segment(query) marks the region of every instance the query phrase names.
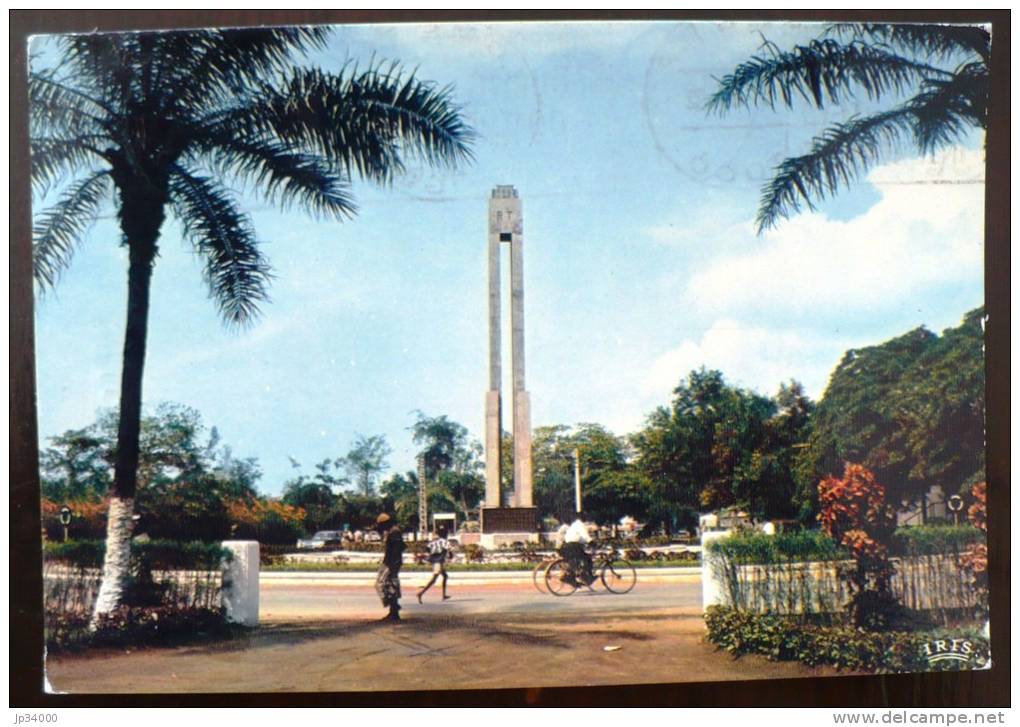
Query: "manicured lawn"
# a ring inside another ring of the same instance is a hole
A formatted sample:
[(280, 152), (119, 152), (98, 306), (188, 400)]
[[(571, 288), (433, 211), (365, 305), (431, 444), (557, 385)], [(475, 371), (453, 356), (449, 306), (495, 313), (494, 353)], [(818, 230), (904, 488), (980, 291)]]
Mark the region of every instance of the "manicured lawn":
[[(378, 568), (378, 564), (373, 562), (358, 563), (310, 562), (297, 562), (275, 563), (261, 566), (262, 571), (312, 572), (375, 572)], [(531, 571), (537, 563), (505, 562), (493, 562), (491, 563), (454, 563), (447, 566), (448, 572), (486, 572)], [(698, 560), (681, 560), (644, 561), (632, 563), (637, 568), (694, 567), (701, 565)], [(402, 572), (429, 572), (433, 568), (427, 564), (404, 564)]]

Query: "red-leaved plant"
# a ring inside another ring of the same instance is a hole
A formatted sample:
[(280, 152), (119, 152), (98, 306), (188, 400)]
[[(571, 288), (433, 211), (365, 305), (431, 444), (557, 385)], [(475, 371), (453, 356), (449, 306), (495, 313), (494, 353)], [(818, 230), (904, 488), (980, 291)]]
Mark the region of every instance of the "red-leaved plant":
[[(972, 544), (960, 557), (960, 566), (971, 574), (971, 585), (977, 593), (979, 606), (983, 611), (987, 611), (988, 603), (988, 550), (986, 542)], [(968, 509), (968, 518), (971, 524), (982, 531), (987, 532), (987, 510), (986, 506), (987, 486), (985, 482), (979, 482), (972, 487), (971, 492), (974, 502)]]
[(855, 626), (872, 630), (887, 629), (898, 605), (890, 586), (894, 569), (887, 553), (896, 527), (895, 510), (886, 503), (886, 490), (868, 469), (858, 464), (847, 463), (843, 478), (827, 477), (819, 483), (821, 511), (818, 519), (824, 531), (838, 543), (849, 550), (855, 566), (846, 573), (852, 594), (849, 606)]

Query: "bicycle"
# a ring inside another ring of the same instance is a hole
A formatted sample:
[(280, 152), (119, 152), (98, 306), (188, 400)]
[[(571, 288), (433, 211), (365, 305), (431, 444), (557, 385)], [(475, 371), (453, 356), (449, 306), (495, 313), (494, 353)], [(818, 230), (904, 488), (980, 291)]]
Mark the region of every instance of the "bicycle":
[(592, 584), (600, 580), (609, 592), (616, 594), (624, 594), (632, 590), (636, 582), (636, 571), (630, 562), (620, 557), (614, 543), (609, 549), (597, 552), (592, 568), (593, 577), (590, 581), (575, 573), (571, 563), (563, 558), (558, 558), (548, 565), (545, 572), (545, 584), (549, 593), (558, 596), (569, 596), (582, 585), (591, 588)]
[(546, 556), (540, 561), (535, 566), (532, 573), (533, 584), (538, 591), (543, 594), (547, 592), (544, 588), (545, 580), (545, 575), (548, 568), (558, 557), (554, 556)]

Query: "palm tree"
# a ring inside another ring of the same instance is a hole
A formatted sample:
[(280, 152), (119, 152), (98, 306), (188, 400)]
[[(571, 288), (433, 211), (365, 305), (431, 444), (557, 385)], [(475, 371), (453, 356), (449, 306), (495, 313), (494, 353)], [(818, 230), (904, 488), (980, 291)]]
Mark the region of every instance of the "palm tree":
[(859, 177), (898, 145), (909, 141), (921, 154), (929, 154), (956, 141), (972, 128), (986, 129), (989, 82), (990, 33), (982, 27), (935, 25), (837, 24), (829, 27), (821, 38), (786, 52), (766, 40), (759, 53), (719, 81), (719, 88), (707, 104), (709, 110), (722, 113), (738, 106), (794, 107), (801, 100), (822, 110), (826, 101), (836, 104), (861, 92), (872, 102), (897, 95), (902, 102), (888, 109), (833, 125), (814, 139), (809, 153), (784, 160), (774, 171), (774, 177), (764, 186), (756, 221), (759, 234), (805, 206), (809, 208)]
[(150, 281), (162, 225), (168, 212), (176, 217), (204, 263), (204, 278), (227, 325), (248, 325), (266, 300), (271, 273), (252, 224), (227, 185), (249, 188), (285, 208), (294, 203), (313, 214), (342, 220), (356, 213), (349, 185), (354, 176), (384, 185), (403, 170), (408, 155), (436, 166), (469, 161), (473, 133), (451, 98), (451, 90), (420, 81), (397, 66), (375, 63), (363, 70), (349, 65), (336, 72), (294, 66), (294, 58), (324, 47), (328, 30), (314, 28), (68, 35), (59, 38), (60, 63), (29, 75), (32, 182), (38, 194), (57, 187), (62, 191), (56, 204), (37, 215), (33, 231), (34, 275), (41, 289), (53, 286), (105, 203), (112, 198), (129, 259), (127, 309), (114, 483), (111, 494), (103, 581), (92, 622), (119, 605), (127, 571), (139, 448), (139, 429)]

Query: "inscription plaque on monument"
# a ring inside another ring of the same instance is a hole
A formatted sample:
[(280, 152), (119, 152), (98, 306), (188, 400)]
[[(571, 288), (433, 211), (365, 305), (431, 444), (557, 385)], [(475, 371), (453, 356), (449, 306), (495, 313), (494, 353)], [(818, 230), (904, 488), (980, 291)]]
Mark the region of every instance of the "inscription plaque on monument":
[(483, 508), (481, 524), (484, 533), (531, 533), (536, 529), (538, 518), (538, 511), (536, 507), (519, 507), (515, 508)]

